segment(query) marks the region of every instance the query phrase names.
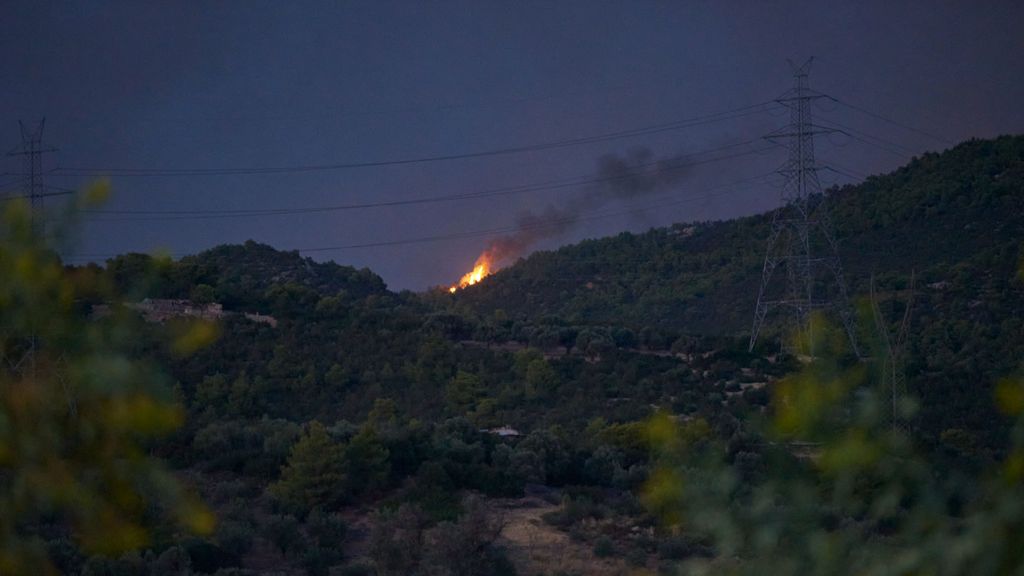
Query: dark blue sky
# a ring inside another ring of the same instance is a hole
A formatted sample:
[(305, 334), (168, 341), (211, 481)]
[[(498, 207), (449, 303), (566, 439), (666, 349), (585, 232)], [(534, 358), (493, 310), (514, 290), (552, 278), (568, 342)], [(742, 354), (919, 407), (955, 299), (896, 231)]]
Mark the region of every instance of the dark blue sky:
[[(61, 150), (47, 158), (47, 183), (74, 189), (89, 179), (69, 171), (74, 167), (159, 169), (290, 166), (368, 162), (490, 150), (621, 131), (734, 109), (772, 99), (790, 88), (787, 60), (816, 56), (811, 86), (853, 104), (952, 141), (1024, 131), (1024, 2), (600, 2), (473, 2), (6, 2), (0, 12), (0, 55), (4, 81), (0, 88), (0, 140), (10, 150), (19, 144), (17, 120), (47, 117), (46, 141)], [(276, 174), (114, 177), (111, 210), (207, 210), (310, 207), (458, 194), (594, 175), (598, 157), (646, 145), (659, 157), (698, 152), (756, 138), (786, 122), (786, 116), (767, 112), (684, 129), (542, 151), (406, 165)], [(82, 228), (77, 257), (164, 248), (178, 255), (251, 238), (284, 249), (321, 248), (512, 227), (519, 212), (560, 205), (579, 192), (570, 187), (452, 202), (294, 215), (195, 219), (97, 215)], [(721, 186), (769, 172), (785, 158), (782, 149), (694, 166), (665, 193), (595, 207), (578, 226), (538, 244), (542, 247), (673, 222), (748, 214), (774, 205), (779, 193), (767, 183), (731, 190)], [(454, 240), (312, 252), (311, 256), (374, 269), (394, 288), (420, 288), (454, 280), (469, 267), (491, 237), (479, 235)], [(943, 143), (836, 104), (820, 101), (815, 114), (881, 140), (870, 145), (836, 134), (818, 141), (819, 158), (853, 173), (872, 173), (894, 168), (919, 151), (944, 148)], [(852, 178), (824, 172), (825, 184)], [(9, 159), (3, 171), (18, 172), (21, 166)], [(625, 215), (626, 208), (657, 207)]]

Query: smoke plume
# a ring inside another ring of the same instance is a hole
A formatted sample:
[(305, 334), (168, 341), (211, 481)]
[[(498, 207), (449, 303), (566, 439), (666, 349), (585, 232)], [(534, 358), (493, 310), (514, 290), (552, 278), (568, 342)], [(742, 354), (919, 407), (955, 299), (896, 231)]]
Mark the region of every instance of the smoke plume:
[(543, 211), (524, 211), (516, 217), (516, 230), (508, 235), (493, 240), (480, 258), (495, 264), (506, 262), (523, 254), (536, 243), (544, 239), (558, 236), (575, 227), (586, 212), (598, 209), (616, 201), (629, 201), (666, 190), (683, 179), (688, 174), (688, 163), (682, 155), (655, 160), (652, 152), (646, 148), (637, 148), (624, 155), (609, 154), (598, 159), (597, 173), (592, 182), (582, 190), (570, 196), (559, 206), (549, 204)]

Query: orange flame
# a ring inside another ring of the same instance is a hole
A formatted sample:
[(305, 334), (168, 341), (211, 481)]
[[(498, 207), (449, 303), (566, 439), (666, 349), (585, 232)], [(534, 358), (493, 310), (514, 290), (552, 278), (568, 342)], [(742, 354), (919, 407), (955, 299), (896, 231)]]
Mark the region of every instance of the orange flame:
[(484, 278), (491, 274), (491, 262), (487, 255), (483, 253), (477, 260), (473, 269), (469, 272), (462, 276), (458, 283), (453, 285), (449, 289), (449, 293), (454, 293), (459, 289), (479, 283)]

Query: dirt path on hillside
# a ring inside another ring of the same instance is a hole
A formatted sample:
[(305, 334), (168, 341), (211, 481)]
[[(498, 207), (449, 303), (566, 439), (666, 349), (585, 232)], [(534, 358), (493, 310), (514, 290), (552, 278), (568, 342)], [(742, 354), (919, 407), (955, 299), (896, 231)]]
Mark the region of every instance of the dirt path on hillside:
[(503, 517), (505, 527), (498, 542), (505, 546), (519, 574), (523, 576), (533, 576), (539, 574), (570, 574), (604, 576), (635, 576), (642, 573), (627, 567), (621, 560), (597, 558), (587, 544), (574, 541), (569, 535), (545, 523), (542, 517), (545, 513), (557, 510), (558, 506), (535, 497), (514, 499), (501, 499), (491, 502), (495, 512)]

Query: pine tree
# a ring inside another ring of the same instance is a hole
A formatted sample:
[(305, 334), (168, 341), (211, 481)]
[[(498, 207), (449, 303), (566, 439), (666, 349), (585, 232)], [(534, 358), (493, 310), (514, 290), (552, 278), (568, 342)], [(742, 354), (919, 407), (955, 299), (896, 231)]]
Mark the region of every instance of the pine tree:
[(328, 506), (337, 502), (343, 497), (346, 480), (343, 464), (343, 447), (332, 439), (323, 425), (316, 421), (312, 421), (303, 435), (292, 448), (286, 465), (282, 469), (281, 479), (271, 487), (272, 493), (285, 504), (303, 514), (318, 506)]

